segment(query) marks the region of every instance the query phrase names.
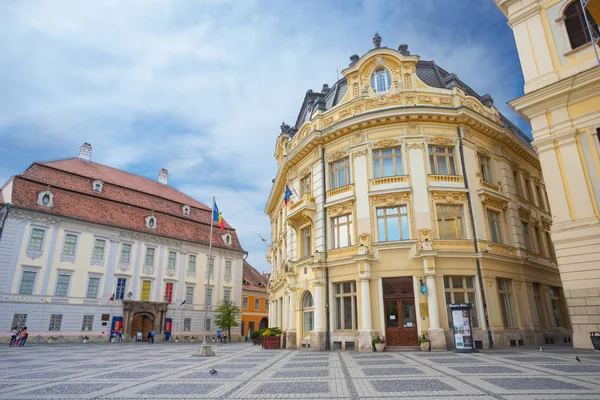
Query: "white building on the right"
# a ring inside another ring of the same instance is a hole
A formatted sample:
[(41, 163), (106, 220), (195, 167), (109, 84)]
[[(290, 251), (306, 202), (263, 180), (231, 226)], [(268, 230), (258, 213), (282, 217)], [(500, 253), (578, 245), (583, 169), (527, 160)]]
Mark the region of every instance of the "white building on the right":
[(539, 155), (553, 217), (551, 233), (555, 248), (573, 330), (574, 347), (591, 348), (590, 332), (600, 331), (600, 73), (598, 55), (599, 47), (594, 48), (594, 36), (600, 35), (597, 22), (600, 18), (600, 0), (494, 0), (508, 19), (508, 24), (513, 30), (525, 82), (523, 96), (510, 102), (511, 106), (532, 125), (533, 144)]

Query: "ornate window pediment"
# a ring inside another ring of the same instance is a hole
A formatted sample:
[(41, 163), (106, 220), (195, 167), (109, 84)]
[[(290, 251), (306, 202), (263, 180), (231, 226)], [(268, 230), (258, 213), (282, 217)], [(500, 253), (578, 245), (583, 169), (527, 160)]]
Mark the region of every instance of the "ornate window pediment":
[(93, 191), (100, 192), (104, 191), (103, 190), (103, 186), (104, 182), (100, 180), (94, 180), (92, 183), (92, 187)]

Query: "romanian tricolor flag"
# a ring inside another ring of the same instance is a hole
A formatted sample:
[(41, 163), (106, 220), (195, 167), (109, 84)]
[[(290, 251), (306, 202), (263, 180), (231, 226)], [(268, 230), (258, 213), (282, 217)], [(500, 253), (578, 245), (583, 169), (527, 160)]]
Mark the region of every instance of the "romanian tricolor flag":
[(286, 185), (284, 196), (284, 203), (287, 207), (287, 205), (292, 195), (292, 193), (289, 187)]
[(213, 221), (219, 223), (221, 229), (225, 229), (225, 224), (221, 214), (216, 203), (217, 202), (214, 202), (213, 215)]

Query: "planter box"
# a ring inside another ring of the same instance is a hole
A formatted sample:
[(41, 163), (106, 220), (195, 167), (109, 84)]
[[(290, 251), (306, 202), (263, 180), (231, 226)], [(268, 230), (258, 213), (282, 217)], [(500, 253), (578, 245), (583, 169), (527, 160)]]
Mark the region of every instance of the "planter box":
[(262, 338), (262, 348), (267, 349), (279, 349), (280, 347), (280, 337), (276, 336), (266, 336)]
[(430, 342), (422, 342), (420, 345), (421, 351), (430, 351)]

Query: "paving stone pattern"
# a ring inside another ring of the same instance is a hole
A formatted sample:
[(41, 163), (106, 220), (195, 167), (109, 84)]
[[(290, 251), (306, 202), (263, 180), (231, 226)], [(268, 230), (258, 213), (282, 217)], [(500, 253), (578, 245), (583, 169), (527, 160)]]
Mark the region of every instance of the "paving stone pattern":
[[(197, 346), (193, 344), (96, 344), (32, 345), (21, 348), (0, 347), (0, 399), (303, 399), (395, 399), (399, 398), (428, 399), (563, 399), (581, 400), (600, 399), (600, 353), (558, 346), (549, 348), (542, 353), (538, 349), (524, 348), (481, 352), (474, 354), (403, 352), (399, 353), (317, 352), (307, 351), (265, 350), (247, 343), (213, 346), (217, 356), (209, 358), (191, 357)], [(216, 374), (208, 373), (211, 368), (218, 370)], [(578, 355), (582, 362), (574, 360)]]

